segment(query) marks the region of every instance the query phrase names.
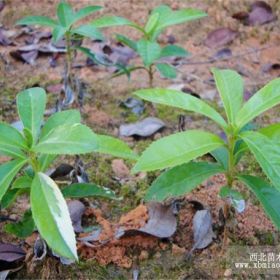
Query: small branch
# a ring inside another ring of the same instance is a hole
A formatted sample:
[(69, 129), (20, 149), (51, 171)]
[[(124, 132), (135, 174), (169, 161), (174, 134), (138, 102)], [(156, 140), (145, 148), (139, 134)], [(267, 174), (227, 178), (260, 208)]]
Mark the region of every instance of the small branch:
[(196, 65), (211, 64), (220, 61), (225, 61), (237, 58), (240, 58), (245, 56), (248, 55), (263, 51), (264, 50), (274, 47), (276, 46), (274, 45), (270, 46), (268, 46), (261, 48), (248, 51), (235, 55), (229, 56), (231, 57), (224, 58), (218, 59), (220, 58), (211, 58), (207, 60), (203, 61), (192, 62), (184, 61), (180, 64), (183, 65)]

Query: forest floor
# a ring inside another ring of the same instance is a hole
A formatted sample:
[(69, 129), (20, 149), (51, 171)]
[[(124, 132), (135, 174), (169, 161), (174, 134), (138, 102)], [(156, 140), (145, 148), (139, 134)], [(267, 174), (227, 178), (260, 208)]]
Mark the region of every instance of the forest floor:
[[(197, 206), (189, 201), (196, 201), (211, 212), (214, 226), (221, 223), (219, 213), (224, 201), (218, 197), (219, 188), (225, 184), (225, 178), (219, 174), (209, 179), (187, 196), (180, 198), (176, 232), (171, 238), (162, 240), (149, 236), (133, 237), (125, 243), (91, 252), (80, 247), (80, 252), (83, 257), (80, 263), (67, 266), (61, 264), (57, 258), (47, 257), (41, 262), (35, 262), (29, 259), (21, 270), (11, 275), (12, 278), (25, 279), (131, 279), (139, 273), (139, 279), (218, 279), (233, 276), (227, 265), (228, 258), (222, 247), (223, 235), (217, 230), (215, 240), (205, 249), (194, 251), (190, 259), (186, 257), (193, 245), (192, 219)], [(166, 80), (157, 75), (154, 82), (155, 87), (169, 87), (194, 93), (221, 111), (221, 103), (211, 73), (211, 67), (228, 68), (236, 70), (243, 76), (245, 83), (245, 95), (247, 99), (269, 81), (280, 76), (280, 25), (277, 19), (259, 26), (249, 26), (231, 16), (237, 13), (247, 11), (254, 1), (246, 0), (191, 0), (187, 1), (165, 0), (163, 4), (169, 4), (173, 9), (192, 7), (204, 10), (209, 15), (205, 19), (173, 27), (167, 30), (160, 38), (162, 45), (169, 40), (174, 40), (190, 52), (190, 56), (185, 60), (179, 61), (177, 68), (179, 73), (176, 79)], [(137, 121), (153, 114), (165, 123), (165, 128), (147, 138), (121, 137), (139, 154), (154, 140), (178, 131), (178, 122), (180, 114), (185, 116), (185, 129), (202, 128), (218, 133), (219, 129), (210, 121), (196, 114), (188, 113), (165, 106), (156, 106), (156, 112), (146, 103), (144, 112), (140, 117), (120, 105), (137, 89), (148, 87), (148, 77), (141, 70), (133, 73), (129, 81), (125, 76), (110, 79), (113, 70), (98, 66), (87, 66), (85, 57), (79, 54), (75, 61), (75, 73), (85, 84), (86, 91), (84, 105), (81, 110), (85, 123), (98, 133), (119, 137), (119, 129), (120, 125)], [(16, 121), (16, 113), (15, 98), (17, 93), (26, 88), (37, 86), (45, 88), (48, 94), (48, 108), (53, 109), (60, 92), (64, 65), (64, 55), (59, 55), (55, 60), (56, 67), (50, 67), (51, 56), (41, 55), (31, 65), (15, 59), (9, 54), (25, 44), (31, 37), (25, 33), (15, 39), (12, 39), (22, 27), (15, 27), (15, 21), (27, 15), (45, 15), (54, 16), (55, 7), (58, 1), (52, 0), (6, 0), (5, 8), (0, 13), (0, 22), (14, 43), (7, 46), (2, 46), (0, 36), (0, 108), (1, 112), (0, 120), (10, 122)], [(100, 209), (98, 213), (89, 211), (84, 219), (87, 225), (105, 220), (108, 224), (117, 223), (121, 216), (136, 208), (141, 212), (138, 207), (143, 203), (143, 197), (148, 187), (160, 172), (144, 173), (132, 176), (128, 170), (133, 166), (133, 161), (125, 161), (101, 155), (89, 155), (81, 157), (86, 166), (90, 181), (114, 190), (122, 200), (111, 201), (99, 199), (85, 199), (90, 209)], [(240, 185), (240, 189), (246, 198), (246, 207), (244, 212), (237, 214), (228, 237), (227, 245), (278, 245), (280, 238), (278, 232), (268, 219), (254, 196)], [(93, 2), (105, 7), (102, 13), (123, 16), (143, 24), (150, 10), (163, 2), (159, 0), (133, 0), (127, 1), (97, 0)], [(29, 206), (28, 198), (22, 195), (10, 209), (4, 209), (1, 214), (17, 220)], [(0, 225), (0, 242), (5, 243), (22, 244), (30, 251), (37, 236), (36, 234), (26, 240), (20, 240), (4, 232), (4, 221)], [(256, 120), (257, 127), (280, 121), (279, 106), (264, 114)], [(124, 33), (137, 40), (139, 34), (126, 27), (121, 27), (103, 31), (108, 39), (107, 46), (112, 46), (115, 33)], [(239, 169), (264, 176), (257, 164), (251, 156), (247, 155), (239, 164)], [(270, 4), (275, 17), (280, 19), (280, 2), (276, 0), (265, 1)], [(90, 0), (70, 1), (76, 8), (92, 4)], [(55, 163), (55, 167), (61, 163), (74, 163), (74, 158), (64, 157)], [(220, 28), (227, 28), (211, 36), (208, 34)], [(92, 46), (94, 42), (86, 41), (87, 46)], [(239, 275), (240, 279), (246, 279), (246, 275)], [(133, 217), (142, 214), (132, 212)], [(138, 57), (132, 60), (137, 63)], [(46, 28), (39, 28), (41, 32)], [(169, 201), (166, 205), (174, 203)]]

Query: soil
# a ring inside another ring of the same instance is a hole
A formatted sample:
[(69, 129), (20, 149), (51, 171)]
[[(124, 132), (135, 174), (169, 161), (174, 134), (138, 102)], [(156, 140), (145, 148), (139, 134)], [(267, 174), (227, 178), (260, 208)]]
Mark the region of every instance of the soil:
[[(133, 229), (143, 227), (149, 216), (143, 198), (148, 187), (160, 172), (155, 172), (132, 175), (127, 171), (133, 166), (133, 161), (124, 161), (101, 155), (82, 156), (91, 181), (111, 188), (123, 199), (111, 202), (107, 200), (87, 199), (88, 206), (83, 221), (85, 225), (102, 227), (102, 232), (98, 240), (106, 243), (94, 248), (88, 247), (81, 243), (78, 244), (81, 262), (67, 266), (62, 265), (58, 259), (49, 256), (41, 262), (32, 261), (32, 247), (37, 236), (36, 233), (26, 240), (20, 240), (13, 236), (6, 234), (3, 229), (5, 222), (0, 222), (0, 242), (23, 244), (28, 253), (26, 264), (23, 269), (11, 275), (12, 278), (21, 279), (76, 279), (130, 279), (139, 272), (139, 279), (220, 279), (233, 276), (226, 268), (227, 259), (222, 247), (223, 239), (222, 219), (220, 212), (225, 202), (218, 196), (219, 190), (225, 183), (225, 178), (221, 175), (214, 176), (202, 184), (191, 193), (178, 199), (177, 230), (173, 237), (162, 240), (148, 235), (138, 234), (115, 240), (114, 231), (117, 224)], [(271, 5), (278, 20), (259, 26), (248, 26), (231, 17), (235, 13), (248, 10), (253, 1), (249, 0), (206, 0), (194, 1), (164, 0), (175, 9), (186, 7), (200, 8), (208, 13), (208, 17), (200, 21), (176, 26), (169, 29), (159, 39), (163, 45), (173, 36), (178, 44), (186, 48), (192, 55), (178, 66), (179, 76), (171, 82), (156, 75), (154, 85), (158, 87), (172, 87), (194, 92), (219, 110), (221, 106), (210, 71), (211, 67), (230, 68), (239, 72), (245, 80), (246, 97), (249, 97), (270, 80), (279, 76), (280, 55), (280, 2), (276, 0), (265, 1)], [(120, 106), (121, 101), (129, 97), (134, 90), (147, 87), (148, 80), (145, 72), (139, 71), (132, 74), (129, 82), (125, 76), (109, 79), (111, 72), (103, 67), (89, 67), (76, 68), (76, 74), (86, 85), (85, 105), (82, 110), (83, 121), (98, 133), (118, 137), (120, 124), (138, 121), (137, 116)], [(48, 90), (48, 108), (52, 109), (60, 91), (64, 56), (60, 55), (55, 68), (51, 68), (47, 57), (39, 57), (33, 66), (14, 60), (8, 53), (25, 44), (26, 36), (16, 39), (17, 46), (0, 46), (0, 54), (1, 120), (11, 122), (16, 120), (15, 96), (20, 90), (37, 85)], [(279, 245), (279, 234), (253, 195), (241, 185), (237, 188), (246, 196), (246, 207), (244, 212), (235, 214), (231, 221), (227, 245)], [(183, 113), (186, 118), (185, 129), (202, 128), (218, 133), (219, 129), (210, 121), (203, 117), (162, 106), (156, 106), (156, 115), (168, 125), (164, 130), (147, 139), (122, 138), (139, 154), (155, 139), (178, 131), (178, 118)], [(0, 13), (0, 21), (7, 30), (18, 31), (14, 24), (19, 19), (26, 15), (46, 15), (53, 16), (58, 0), (6, 0), (6, 5)], [(104, 13), (120, 15), (143, 24), (148, 13), (154, 7), (164, 2), (158, 0), (150, 1), (146, 0), (128, 1), (96, 0), (94, 4), (105, 6)], [(206, 249), (194, 251), (190, 259), (186, 258), (193, 245), (192, 220), (198, 204), (211, 211), (216, 237)], [(212, 47), (206, 46), (205, 41), (210, 32), (222, 27), (234, 30), (235, 34), (222, 46)], [(22, 196), (8, 209), (1, 210), (1, 214), (17, 220), (29, 206), (28, 197)], [(256, 125), (263, 126), (280, 121), (279, 106), (260, 116), (256, 121)], [(252, 157), (247, 156), (239, 163), (240, 170), (264, 176)], [(104, 30), (105, 35), (112, 40), (114, 34), (119, 32), (137, 39), (140, 34), (126, 27)], [(227, 59), (213, 60), (218, 51), (226, 48), (233, 54)], [(70, 1), (76, 9), (93, 3), (89, 0)], [(154, 113), (153, 109), (146, 104), (143, 118)], [(86, 58), (79, 54), (74, 63), (84, 65)], [(54, 165), (70, 160), (67, 158), (60, 158)], [(9, 159), (1, 157), (1, 163)], [(138, 57), (132, 61), (137, 63)], [(85, 43), (91, 45), (90, 40)]]

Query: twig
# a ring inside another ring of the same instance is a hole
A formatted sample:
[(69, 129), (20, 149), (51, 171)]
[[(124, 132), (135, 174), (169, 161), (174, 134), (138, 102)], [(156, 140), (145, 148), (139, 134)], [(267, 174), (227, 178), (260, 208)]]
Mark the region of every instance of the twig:
[(180, 64), (183, 65), (197, 65), (206, 64), (210, 64), (214, 63), (218, 61), (223, 61), (230, 60), (235, 58), (239, 58), (247, 55), (259, 52), (270, 48), (275, 47), (275, 45), (270, 45), (272, 46), (267, 46), (262, 48), (254, 49), (255, 50), (246, 51), (246, 52), (235, 55), (229, 56), (231, 57), (221, 58), (211, 58), (207, 60), (203, 61), (192, 62), (186, 61), (184, 61)]

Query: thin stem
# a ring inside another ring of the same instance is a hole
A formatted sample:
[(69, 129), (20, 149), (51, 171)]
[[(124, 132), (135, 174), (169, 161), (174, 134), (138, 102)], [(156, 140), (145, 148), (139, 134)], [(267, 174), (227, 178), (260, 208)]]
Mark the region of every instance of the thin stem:
[[(235, 146), (236, 138), (235, 134), (231, 131), (228, 135), (228, 169), (226, 173), (227, 185), (228, 187), (232, 188), (234, 182), (235, 172), (235, 165), (234, 150)], [(225, 219), (224, 233), (223, 242), (223, 250), (224, 250), (227, 244), (228, 232), (228, 222), (230, 211), (230, 206), (227, 200), (224, 202), (223, 211)]]
[(150, 65), (148, 70), (149, 80), (149, 88), (153, 88), (153, 78), (154, 80), (153, 73), (153, 65)]
[(66, 41), (66, 77), (69, 78), (70, 82), (72, 82), (72, 57), (71, 40), (71, 34), (68, 30), (65, 35)]
[(31, 153), (30, 156), (30, 161), (29, 159), (30, 165), (31, 165), (34, 172), (38, 172), (40, 171), (40, 167), (39, 163), (35, 154)]
[(235, 171), (235, 167), (234, 150), (236, 138), (235, 135), (230, 134), (228, 137), (228, 156), (229, 154), (228, 163), (228, 169), (226, 174), (227, 180), (227, 185), (230, 187), (232, 187), (234, 179)]

